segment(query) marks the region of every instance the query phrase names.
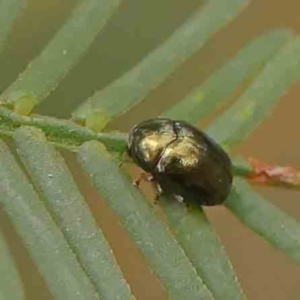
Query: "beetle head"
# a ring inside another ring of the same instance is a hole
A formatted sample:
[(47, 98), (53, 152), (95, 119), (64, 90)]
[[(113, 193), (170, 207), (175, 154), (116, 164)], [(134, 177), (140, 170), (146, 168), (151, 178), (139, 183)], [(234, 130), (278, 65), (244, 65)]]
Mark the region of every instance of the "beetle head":
[(177, 138), (175, 131), (174, 133), (173, 122), (168, 119), (159, 119), (151, 119), (143, 122), (135, 126), (130, 130), (127, 145), (127, 151), (130, 157), (144, 170), (149, 172), (153, 171), (160, 157), (164, 150), (171, 142)]

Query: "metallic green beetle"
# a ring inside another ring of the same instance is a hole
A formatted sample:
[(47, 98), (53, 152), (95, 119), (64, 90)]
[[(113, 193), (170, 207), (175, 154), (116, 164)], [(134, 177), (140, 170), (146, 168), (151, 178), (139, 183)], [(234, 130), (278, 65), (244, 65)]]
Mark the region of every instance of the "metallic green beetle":
[(213, 140), (204, 133), (186, 122), (182, 121), (161, 118), (157, 118), (144, 121), (132, 128), (129, 134), (127, 146), (127, 151), (129, 155), (139, 167), (152, 176), (154, 180), (158, 185), (160, 191), (173, 194), (178, 200), (187, 199), (192, 199), (200, 205), (206, 205), (210, 206), (224, 203), (230, 191), (232, 183), (231, 163), (230, 159), (224, 150)]

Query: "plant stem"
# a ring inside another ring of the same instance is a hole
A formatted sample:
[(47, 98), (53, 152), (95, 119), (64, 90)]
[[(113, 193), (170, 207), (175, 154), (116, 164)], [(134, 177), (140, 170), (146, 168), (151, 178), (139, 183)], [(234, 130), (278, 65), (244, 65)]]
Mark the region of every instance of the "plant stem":
[(112, 152), (123, 153), (125, 149), (127, 135), (125, 134), (115, 132), (113, 133), (107, 133), (103, 132), (99, 133), (68, 120), (59, 119), (52, 117), (37, 115), (26, 116), (18, 114), (5, 107), (0, 106), (0, 135), (9, 137), (13, 134), (15, 130), (23, 125), (32, 126), (39, 128), (43, 130), (49, 142), (53, 143), (57, 146), (68, 149), (75, 152), (77, 151), (77, 147), (86, 141), (97, 140), (105, 144), (108, 150)]
[[(102, 142), (110, 152), (114, 152), (120, 158), (123, 154), (126, 148), (127, 134), (118, 132), (96, 132), (90, 129), (77, 124), (69, 120), (57, 119), (57, 118), (38, 115), (27, 116), (23, 116), (12, 111), (6, 107), (0, 106), (0, 135), (11, 137), (15, 130), (23, 125), (32, 126), (42, 129), (49, 141), (60, 148), (64, 148), (77, 153), (77, 148), (86, 141), (96, 140)], [(261, 183), (267, 185), (274, 185), (286, 187), (300, 188), (300, 171), (292, 167), (282, 167), (265, 163), (251, 157), (247, 162), (237, 159), (233, 159), (233, 165), (232, 169), (235, 176), (245, 177), (256, 183)]]

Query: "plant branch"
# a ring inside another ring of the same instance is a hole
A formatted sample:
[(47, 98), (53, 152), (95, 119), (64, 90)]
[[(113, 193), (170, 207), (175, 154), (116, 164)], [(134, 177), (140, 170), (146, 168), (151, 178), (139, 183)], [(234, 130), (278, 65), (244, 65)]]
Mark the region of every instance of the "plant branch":
[(54, 143), (57, 147), (66, 148), (75, 152), (80, 145), (86, 141), (95, 140), (101, 141), (107, 148), (111, 152), (123, 153), (125, 149), (127, 135), (125, 134), (115, 132), (113, 133), (98, 133), (85, 127), (79, 125), (71, 121), (38, 115), (24, 116), (18, 114), (5, 107), (0, 107), (0, 135), (5, 136), (11, 136), (15, 130), (23, 125), (32, 126), (39, 128), (43, 130), (49, 142)]
[[(18, 114), (5, 107), (0, 107), (0, 135), (11, 137), (15, 130), (24, 125), (36, 127), (42, 129), (46, 136), (48, 141), (61, 148), (64, 148), (77, 153), (77, 148), (86, 141), (96, 140), (101, 142), (106, 146), (109, 151), (114, 153), (120, 158), (124, 152), (126, 147), (127, 134), (118, 132), (104, 132), (98, 133), (92, 130), (77, 124), (69, 120), (60, 119), (40, 115), (24, 116)], [(275, 165), (267, 164), (258, 160), (250, 157), (247, 162), (242, 161), (238, 159), (233, 159), (233, 173), (237, 176), (245, 177), (256, 183), (260, 183), (268, 185), (274, 185), (286, 187), (300, 188), (300, 171), (292, 167), (283, 167)]]

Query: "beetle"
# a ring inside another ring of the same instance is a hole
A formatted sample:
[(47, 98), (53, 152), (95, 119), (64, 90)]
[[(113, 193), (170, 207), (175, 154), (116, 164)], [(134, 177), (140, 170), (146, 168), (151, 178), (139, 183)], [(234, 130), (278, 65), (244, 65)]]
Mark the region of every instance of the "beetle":
[(139, 167), (149, 174), (157, 184), (160, 192), (174, 194), (178, 200), (189, 199), (193, 199), (197, 204), (211, 206), (221, 204), (225, 201), (231, 189), (232, 183), (232, 166), (230, 158), (224, 150), (216, 142), (203, 132), (195, 127), (184, 121), (164, 118), (156, 118), (143, 121), (136, 125), (130, 130), (127, 142), (127, 153)]

